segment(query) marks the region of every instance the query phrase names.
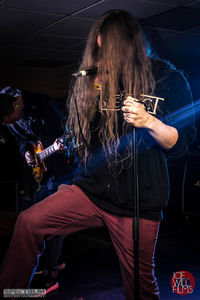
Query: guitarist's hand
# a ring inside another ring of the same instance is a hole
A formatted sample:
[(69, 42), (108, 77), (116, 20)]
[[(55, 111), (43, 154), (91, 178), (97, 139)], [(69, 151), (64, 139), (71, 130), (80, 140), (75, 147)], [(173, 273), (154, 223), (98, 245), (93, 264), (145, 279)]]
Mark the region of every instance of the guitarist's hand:
[(65, 146), (64, 146), (59, 138), (57, 138), (54, 143), (54, 149), (57, 151), (61, 153), (65, 151)]
[(36, 166), (36, 164), (35, 157), (30, 153), (32, 152), (28, 151), (25, 153), (25, 158), (28, 165), (28, 166), (32, 167), (32, 168)]

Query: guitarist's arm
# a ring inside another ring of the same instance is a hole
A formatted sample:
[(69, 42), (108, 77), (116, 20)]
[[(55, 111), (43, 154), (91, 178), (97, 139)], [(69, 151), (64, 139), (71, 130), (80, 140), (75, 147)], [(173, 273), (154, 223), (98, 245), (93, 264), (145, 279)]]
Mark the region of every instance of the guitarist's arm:
[(15, 138), (17, 142), (20, 155), (21, 155), (23, 159), (26, 152), (27, 151), (33, 152), (32, 151), (33, 147), (32, 146), (33, 142), (32, 142), (25, 137), (27, 136), (22, 135), (21, 136), (17, 130), (16, 130), (14, 125), (10, 124), (7, 125), (9, 126), (7, 126), (10, 132)]

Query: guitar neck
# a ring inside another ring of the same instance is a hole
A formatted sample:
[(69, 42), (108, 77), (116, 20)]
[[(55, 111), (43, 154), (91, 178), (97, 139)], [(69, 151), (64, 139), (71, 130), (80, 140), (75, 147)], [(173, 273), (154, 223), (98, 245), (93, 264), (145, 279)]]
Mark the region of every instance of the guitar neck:
[(37, 153), (37, 157), (38, 157), (40, 162), (44, 160), (45, 159), (50, 156), (58, 150), (56, 148), (55, 150), (54, 144), (45, 149), (41, 152), (39, 152)]

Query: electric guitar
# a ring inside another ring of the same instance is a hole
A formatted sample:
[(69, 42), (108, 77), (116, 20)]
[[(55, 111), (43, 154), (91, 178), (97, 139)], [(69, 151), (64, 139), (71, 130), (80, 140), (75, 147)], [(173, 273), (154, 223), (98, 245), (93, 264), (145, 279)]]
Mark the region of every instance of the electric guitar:
[(47, 168), (44, 162), (45, 159), (50, 156), (54, 153), (60, 150), (66, 150), (66, 148), (64, 144), (64, 138), (60, 137), (62, 138), (55, 139), (57, 140), (51, 145), (45, 149), (44, 149), (42, 144), (41, 141), (38, 141), (36, 145), (33, 145), (34, 154), (35, 158), (35, 164), (33, 168), (32, 166), (32, 172), (35, 180), (38, 184), (38, 187), (36, 191), (39, 191), (41, 187), (41, 182), (43, 177), (43, 173), (47, 171)]

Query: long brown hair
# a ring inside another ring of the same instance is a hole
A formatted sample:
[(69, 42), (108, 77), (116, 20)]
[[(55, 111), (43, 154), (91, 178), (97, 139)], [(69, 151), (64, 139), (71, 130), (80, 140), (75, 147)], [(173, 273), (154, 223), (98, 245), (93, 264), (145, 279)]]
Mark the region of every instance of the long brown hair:
[[(116, 99), (115, 95), (119, 93), (119, 81), (123, 87), (125, 96), (130, 95), (139, 99), (141, 94), (150, 94), (154, 89), (155, 84), (151, 69), (151, 63), (150, 59), (147, 55), (144, 39), (137, 21), (127, 12), (122, 10), (111, 10), (106, 13), (95, 22), (88, 37), (87, 43), (80, 68), (79, 70), (98, 66), (97, 75), (100, 79), (101, 87), (100, 97), (98, 97), (98, 93), (94, 88), (94, 83), (95, 75), (87, 76), (83, 78), (77, 78), (73, 88), (73, 92), (69, 98), (69, 115), (67, 123), (70, 131), (74, 134), (78, 145), (82, 138), (81, 133), (89, 146), (91, 138), (91, 130), (90, 125), (99, 109), (101, 116), (101, 121), (99, 125), (99, 137), (105, 151), (107, 159), (111, 155), (117, 159), (119, 156), (119, 140), (118, 115), (115, 109)], [(84, 161), (88, 155), (88, 148), (84, 144), (81, 155), (81, 157)], [(104, 110), (103, 105), (106, 99), (109, 110)], [(77, 115), (75, 100), (77, 101), (78, 112), (80, 121), (80, 127)], [(101, 38), (101, 47), (98, 46), (97, 39), (99, 35)], [(130, 150), (131, 140), (127, 149)], [(123, 128), (129, 127), (124, 123)]]

